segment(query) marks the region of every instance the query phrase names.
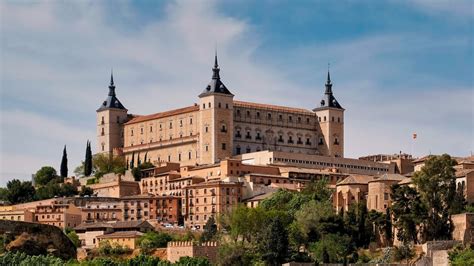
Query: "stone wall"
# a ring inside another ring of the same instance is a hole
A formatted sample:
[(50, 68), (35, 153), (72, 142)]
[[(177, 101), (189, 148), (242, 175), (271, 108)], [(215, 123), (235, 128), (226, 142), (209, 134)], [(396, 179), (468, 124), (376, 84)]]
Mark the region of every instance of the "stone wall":
[(216, 262), (218, 250), (218, 242), (207, 242), (200, 244), (188, 241), (184, 242), (178, 241), (173, 241), (168, 243), (167, 250), (167, 260), (173, 263), (174, 262), (178, 261), (180, 257), (186, 257), (184, 256), (195, 257), (204, 257), (208, 258), (210, 262)]

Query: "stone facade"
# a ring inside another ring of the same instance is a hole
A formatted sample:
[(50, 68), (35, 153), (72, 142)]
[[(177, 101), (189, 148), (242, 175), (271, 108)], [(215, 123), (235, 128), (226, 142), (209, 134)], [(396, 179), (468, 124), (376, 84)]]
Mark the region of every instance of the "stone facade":
[(202, 229), (208, 219), (212, 216), (216, 217), (221, 214), (227, 213), (237, 206), (238, 203), (242, 201), (242, 183), (238, 182), (233, 182), (213, 181), (187, 186), (185, 189), (185, 194), (182, 203), (185, 225), (191, 227)]
[(319, 106), (313, 110), (239, 101), (234, 100), (234, 96), (225, 86), (220, 79), (219, 68), (217, 64), (213, 67), (213, 76), (211, 82), (201, 94), (197, 103), (186, 107), (144, 116), (129, 115), (127, 110), (115, 96), (115, 86), (112, 79), (109, 88), (109, 96), (97, 111), (97, 151), (110, 153), (117, 149), (122, 151), (129, 163), (134, 154), (143, 158), (147, 153), (147, 160), (153, 163), (163, 161), (178, 162), (183, 165), (212, 164), (235, 155), (264, 150), (270, 150), (338, 157), (344, 157), (344, 110), (334, 98), (329, 74), (324, 98)]
[(368, 182), (368, 189), (367, 208), (370, 210), (374, 210), (385, 213), (387, 208), (391, 206), (391, 185), (396, 184), (405, 179), (405, 177), (397, 174), (385, 174)]
[(182, 257), (206, 257), (211, 263), (216, 263), (217, 259), (218, 249), (218, 242), (207, 242), (199, 244), (192, 242), (181, 242), (171, 241), (173, 242), (168, 242), (167, 247), (167, 260), (173, 263), (177, 261)]
[(181, 202), (180, 198), (171, 196), (138, 195), (137, 195), (135, 196), (122, 197), (123, 207), (123, 221), (128, 221), (151, 220), (158, 222), (177, 224), (181, 216), (180, 209), (181, 211)]
[(37, 223), (46, 224), (56, 226), (64, 229), (67, 228), (71, 228), (75, 227), (80, 224), (82, 219), (81, 210), (72, 204), (54, 203), (50, 205), (37, 205), (34, 215), (35, 215), (34, 221)]
[(140, 188), (138, 183), (134, 181), (128, 180), (123, 180), (121, 175), (113, 175), (113, 178), (109, 178), (109, 180), (101, 178), (100, 182), (96, 184), (87, 185), (93, 189), (95, 195), (99, 197), (109, 197), (122, 198), (120, 197), (135, 195), (140, 194)]

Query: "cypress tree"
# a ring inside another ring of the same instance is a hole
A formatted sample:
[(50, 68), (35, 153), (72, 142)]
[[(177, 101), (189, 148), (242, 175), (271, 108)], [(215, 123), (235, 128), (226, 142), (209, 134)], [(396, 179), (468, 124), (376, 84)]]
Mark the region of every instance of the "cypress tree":
[(137, 167), (140, 167), (141, 163), (140, 158), (140, 154), (138, 154), (137, 159)]
[(92, 154), (90, 145), (90, 141), (89, 140), (87, 141), (85, 158), (84, 167), (84, 175), (86, 176), (90, 176), (92, 172)]
[(390, 208), (388, 208), (386, 209), (385, 222), (385, 237), (387, 241), (389, 246), (391, 246), (392, 240), (392, 225)]
[(135, 158), (135, 154), (133, 151), (132, 156), (132, 158), (130, 162), (130, 169), (133, 169), (134, 167)]
[(144, 161), (146, 164), (147, 160), (147, 152), (145, 154)]
[(66, 145), (65, 144), (63, 151), (63, 155), (62, 157), (60, 169), (60, 174), (62, 178), (67, 177), (68, 173), (68, 169), (67, 164), (68, 162), (66, 149)]

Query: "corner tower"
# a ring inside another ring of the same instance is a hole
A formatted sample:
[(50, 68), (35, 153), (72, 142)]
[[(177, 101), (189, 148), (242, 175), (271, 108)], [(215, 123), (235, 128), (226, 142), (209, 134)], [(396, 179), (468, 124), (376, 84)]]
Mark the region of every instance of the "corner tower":
[(211, 81), (199, 96), (200, 135), (199, 138), (199, 164), (210, 164), (218, 162), (223, 159), (232, 155), (233, 143), (233, 95), (222, 82), (220, 78), (220, 72), (216, 52), (214, 66), (212, 69), (213, 73)]
[(127, 110), (121, 103), (116, 96), (113, 75), (111, 72), (111, 76), (108, 96), (102, 104), (97, 110), (97, 153), (112, 153), (115, 148), (122, 148), (124, 143), (123, 134), (123, 125), (127, 120)]
[(323, 155), (338, 157), (344, 157), (344, 113), (345, 109), (341, 107), (341, 106), (333, 95), (332, 86), (329, 70), (328, 69), (327, 80), (325, 87), (326, 87), (324, 95), (319, 107), (313, 109), (317, 116), (321, 131), (321, 135), (318, 138), (318, 148)]

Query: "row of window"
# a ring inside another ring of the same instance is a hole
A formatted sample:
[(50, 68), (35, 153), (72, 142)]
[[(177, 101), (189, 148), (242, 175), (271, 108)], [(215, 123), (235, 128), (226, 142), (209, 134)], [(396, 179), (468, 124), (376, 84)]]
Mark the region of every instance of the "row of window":
[[(296, 122), (300, 124), (304, 122), (305, 120), (306, 124), (311, 124), (311, 118), (307, 117), (306, 118), (306, 119), (303, 118), (298, 116), (294, 122), (293, 117), (292, 115), (288, 115), (287, 121), (290, 123)], [(261, 119), (263, 118), (260, 112), (261, 111), (256, 111), (255, 114), (254, 118), (257, 119)], [(341, 117), (337, 117), (337, 119), (333, 116), (332, 115), (331, 120), (333, 122), (337, 121), (339, 124), (341, 121)], [(250, 118), (252, 117), (250, 109), (245, 112), (245, 116), (246, 118)], [(271, 121), (272, 121), (273, 117), (272, 118), (272, 113), (267, 113), (265, 119)], [(283, 122), (284, 119), (283, 114), (278, 114), (277, 121)], [(242, 113), (240, 109), (236, 109), (236, 116), (238, 117), (242, 117)], [(318, 121), (320, 122), (324, 121), (325, 122), (327, 121), (327, 117), (323, 116), (322, 118), (318, 116)]]
[(337, 167), (355, 169), (369, 170), (383, 172), (388, 172), (388, 168), (373, 167), (356, 165), (343, 164), (333, 163), (321, 162), (317, 161), (301, 160), (292, 159), (284, 158), (277, 158), (279, 157), (275, 158), (275, 162), (287, 162), (291, 163), (308, 164), (323, 166), (330, 167)]

